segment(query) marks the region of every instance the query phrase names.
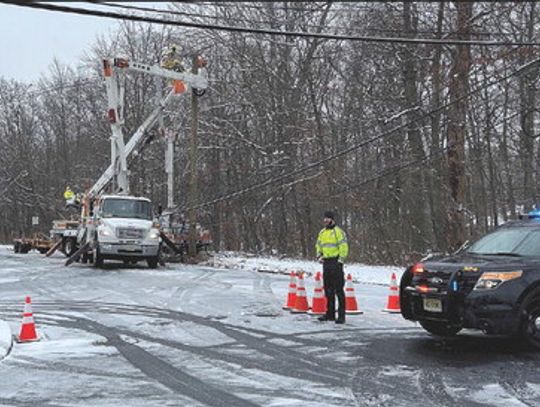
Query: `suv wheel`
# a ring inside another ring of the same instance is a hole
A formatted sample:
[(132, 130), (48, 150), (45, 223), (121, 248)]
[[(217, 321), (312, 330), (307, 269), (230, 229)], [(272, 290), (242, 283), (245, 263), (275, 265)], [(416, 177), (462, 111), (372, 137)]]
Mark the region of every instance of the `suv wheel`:
[(446, 337), (450, 337), (454, 336), (461, 330), (460, 326), (455, 325), (440, 321), (430, 321), (424, 320), (426, 321), (419, 321), (421, 326), (427, 331), (432, 334), (437, 336)]
[(399, 297), (400, 301), (400, 308), (402, 316), (406, 319), (413, 320), (412, 305), (411, 303), (412, 301), (411, 295), (405, 290), (406, 287), (411, 285), (413, 277), (412, 266), (405, 270), (401, 278), (400, 285)]
[(521, 330), (523, 336), (526, 341), (535, 348), (540, 350), (540, 288), (537, 288), (528, 295), (523, 302), (522, 308), (524, 317)]

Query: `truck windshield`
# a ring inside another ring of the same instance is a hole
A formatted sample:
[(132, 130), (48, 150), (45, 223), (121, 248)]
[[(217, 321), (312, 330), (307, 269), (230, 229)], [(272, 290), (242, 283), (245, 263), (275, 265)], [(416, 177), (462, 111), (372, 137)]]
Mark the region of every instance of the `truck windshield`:
[(511, 229), (502, 229), (489, 234), (483, 237), (465, 251), (470, 254), (510, 256), (540, 256), (540, 230), (526, 227), (520, 227)]
[(104, 218), (134, 218), (152, 220), (152, 206), (150, 202), (144, 200), (122, 199), (121, 198), (115, 199), (108, 198), (104, 200), (101, 211)]

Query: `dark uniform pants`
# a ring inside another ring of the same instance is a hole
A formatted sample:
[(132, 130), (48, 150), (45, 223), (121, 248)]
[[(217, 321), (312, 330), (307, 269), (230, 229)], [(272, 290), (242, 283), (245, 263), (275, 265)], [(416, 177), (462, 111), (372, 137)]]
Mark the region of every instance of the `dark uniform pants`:
[(326, 299), (327, 297), (327, 310), (326, 315), (328, 319), (335, 319), (335, 298), (337, 295), (338, 301), (338, 319), (345, 320), (345, 299), (344, 286), (345, 282), (343, 268), (343, 264), (338, 262), (336, 257), (332, 259), (324, 259), (323, 266), (323, 280)]

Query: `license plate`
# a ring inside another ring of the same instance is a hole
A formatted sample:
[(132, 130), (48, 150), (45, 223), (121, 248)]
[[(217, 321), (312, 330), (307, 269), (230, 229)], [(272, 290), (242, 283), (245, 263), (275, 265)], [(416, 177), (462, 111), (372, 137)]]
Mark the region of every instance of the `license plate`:
[(439, 313), (443, 311), (442, 307), (442, 303), (441, 300), (432, 298), (424, 298), (423, 301), (423, 306), (425, 311), (432, 312), (439, 312)]
[(123, 248), (123, 250), (128, 251), (136, 251), (140, 249), (139, 246), (135, 245), (124, 245)]

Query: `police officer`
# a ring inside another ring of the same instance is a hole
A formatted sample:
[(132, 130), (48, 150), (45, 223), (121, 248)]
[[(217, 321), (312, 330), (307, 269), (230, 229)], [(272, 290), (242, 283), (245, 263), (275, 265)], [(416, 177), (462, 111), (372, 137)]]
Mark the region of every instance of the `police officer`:
[[(348, 255), (349, 249), (345, 232), (336, 225), (334, 212), (329, 211), (325, 211), (323, 221), (325, 226), (320, 232), (317, 239), (316, 248), (317, 257), (323, 265), (323, 280), (326, 298), (327, 298), (327, 313), (323, 316), (319, 317), (319, 321), (334, 321), (339, 324), (345, 323), (345, 299), (344, 286), (345, 280), (344, 276), (343, 265)], [(338, 319), (335, 318), (335, 299), (336, 295), (338, 299)]]

